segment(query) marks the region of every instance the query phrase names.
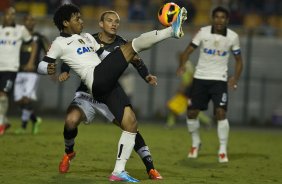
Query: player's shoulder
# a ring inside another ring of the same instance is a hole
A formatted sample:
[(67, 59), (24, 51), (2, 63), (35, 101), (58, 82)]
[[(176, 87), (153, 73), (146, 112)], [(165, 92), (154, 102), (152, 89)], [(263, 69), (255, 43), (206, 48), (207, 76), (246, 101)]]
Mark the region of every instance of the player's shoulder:
[(201, 26), (200, 31), (207, 33), (205, 32), (211, 33), (212, 26), (210, 25), (202, 27)]
[(93, 36), (96, 40), (99, 38), (99, 33), (98, 32), (91, 35)]
[(238, 34), (234, 31), (229, 28), (227, 28), (227, 36), (234, 37), (238, 37)]
[(116, 41), (118, 41), (124, 43), (124, 44), (128, 42), (128, 40), (119, 35), (116, 35)]

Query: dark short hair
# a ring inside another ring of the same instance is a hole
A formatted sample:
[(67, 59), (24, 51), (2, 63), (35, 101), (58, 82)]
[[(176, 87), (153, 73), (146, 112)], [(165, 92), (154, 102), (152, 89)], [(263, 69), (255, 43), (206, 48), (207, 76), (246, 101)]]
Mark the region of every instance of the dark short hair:
[(117, 12), (112, 10), (107, 10), (109, 11), (104, 11), (101, 15), (100, 17), (100, 21), (104, 21), (106, 15), (109, 14), (116, 14), (119, 18), (119, 16)]
[(214, 9), (213, 9), (212, 13), (212, 17), (214, 17), (217, 12), (222, 12), (227, 16), (225, 17), (229, 18), (229, 12), (226, 8), (219, 6), (217, 7)]
[(78, 7), (72, 4), (65, 4), (61, 6), (56, 10), (56, 11), (53, 18), (54, 23), (59, 30), (60, 31), (62, 31), (64, 27), (63, 22), (65, 21), (69, 21), (71, 18), (73, 14), (80, 13), (80, 11)]

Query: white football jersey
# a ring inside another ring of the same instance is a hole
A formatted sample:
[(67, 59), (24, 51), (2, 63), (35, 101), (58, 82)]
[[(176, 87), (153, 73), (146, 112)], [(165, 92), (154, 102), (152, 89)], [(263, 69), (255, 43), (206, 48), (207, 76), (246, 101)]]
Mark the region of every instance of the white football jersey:
[(64, 62), (73, 70), (77, 73), (83, 82), (87, 85), (88, 89), (92, 89), (92, 84), (94, 79), (94, 75), (93, 73), (96, 66), (101, 63), (101, 59), (97, 55), (96, 51), (99, 50), (100, 46), (96, 41), (91, 34), (87, 33), (83, 33), (79, 35), (75, 34), (67, 37), (63, 36), (57, 37), (53, 42), (46, 56), (53, 59), (59, 59)]
[(233, 31), (229, 29), (226, 30), (226, 35), (214, 34), (212, 30), (212, 26), (207, 26), (200, 29), (200, 30), (192, 40), (192, 44), (197, 45), (195, 46), (200, 46), (200, 54), (196, 68), (195, 75), (194, 73), (194, 78), (200, 79), (215, 80), (227, 81), (228, 62), (231, 50), (235, 55), (240, 53), (240, 49), (239, 38), (237, 34)]
[(6, 27), (3, 27), (1, 24), (0, 31), (0, 71), (18, 71), (20, 62), (19, 59), (20, 53), (20, 49), (22, 42), (23, 41), (27, 42), (31, 40), (32, 38), (27, 29), (22, 25), (18, 25)]

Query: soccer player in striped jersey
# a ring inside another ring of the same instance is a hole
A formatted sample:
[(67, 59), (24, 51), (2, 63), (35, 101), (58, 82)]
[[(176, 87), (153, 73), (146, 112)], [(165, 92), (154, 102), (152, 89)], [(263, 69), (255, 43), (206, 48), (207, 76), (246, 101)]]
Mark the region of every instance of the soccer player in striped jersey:
[[(188, 154), (188, 158), (197, 158), (201, 142), (198, 130), (200, 126), (198, 118), (199, 111), (208, 109), (208, 101), (212, 100), (214, 107), (214, 111), (217, 122), (217, 130), (219, 141), (218, 160), (220, 163), (224, 163), (228, 162), (227, 151), (227, 147), (229, 132), (229, 123), (226, 116), (228, 99), (228, 86), (233, 90), (237, 89), (237, 84), (241, 74), (243, 66), (238, 34), (226, 27), (229, 20), (229, 13), (224, 7), (217, 7), (212, 12), (212, 25), (210, 26), (202, 27), (198, 33), (194, 37), (192, 41), (182, 53), (180, 56), (180, 64), (177, 73), (180, 74), (184, 71), (185, 63), (193, 51), (200, 46), (200, 54), (194, 75), (193, 82), (190, 93), (191, 103), (188, 108), (187, 115), (187, 122), (188, 130), (191, 134), (192, 140), (192, 146)], [(228, 78), (228, 63), (230, 52), (234, 55), (235, 61), (235, 70), (233, 76)]]
[[(89, 93), (89, 91), (82, 81), (76, 92), (73, 100), (68, 108), (67, 113), (65, 120), (66, 127), (70, 124), (75, 124), (77, 128), (80, 122), (88, 123), (92, 122), (95, 117), (96, 112), (97, 112), (105, 117), (111, 122), (119, 126), (121, 126), (119, 122), (116, 120), (105, 104), (97, 102), (93, 99)], [(118, 47), (127, 43), (127, 41), (117, 34), (120, 22), (120, 18), (116, 11), (106, 11), (101, 15), (99, 25), (102, 31), (92, 35), (98, 43), (107, 51), (112, 52)], [(139, 155), (146, 167), (146, 170), (148, 174), (150, 179), (158, 180), (163, 178), (154, 167), (153, 160), (150, 151), (143, 138), (140, 132), (137, 131), (135, 142), (134, 149), (138, 155)], [(63, 173), (67, 172), (70, 166), (70, 156), (75, 154), (73, 149), (75, 142), (75, 137), (67, 138), (69, 137), (64, 133), (65, 143), (65, 154), (60, 162), (59, 171)], [(148, 83), (154, 86), (157, 85), (157, 78), (149, 73), (147, 68), (140, 57), (136, 57), (132, 63), (135, 68), (143, 79)], [(69, 72), (70, 68), (64, 62), (61, 68), (62, 72), (59, 76), (59, 81), (64, 81), (69, 78)], [(129, 98), (128, 101), (128, 106), (131, 106)]]
[(38, 64), (40, 61), (42, 52), (46, 53), (49, 46), (49, 42), (47, 38), (38, 32), (35, 32), (34, 29), (36, 23), (34, 18), (31, 14), (24, 15), (24, 24), (27, 29), (32, 36), (33, 41), (36, 45), (34, 68), (30, 70), (26, 70), (27, 63), (31, 55), (32, 51), (32, 43), (23, 43), (21, 47), (20, 60), (20, 67), (15, 81), (14, 96), (14, 101), (20, 106), (22, 113), (21, 118), (22, 122), (21, 127), (14, 132), (18, 134), (26, 133), (27, 124), (30, 119), (32, 123), (32, 134), (37, 134), (42, 120), (38, 117), (34, 111), (33, 105), (32, 103), (37, 100), (37, 93), (36, 95), (39, 79), (39, 77), (36, 71)]
[[(5, 131), (9, 126), (6, 115), (8, 108), (8, 97), (11, 92), (13, 88), (16, 76), (19, 69), (20, 61), (20, 49), (23, 42), (30, 43), (32, 44), (32, 48), (36, 48), (35, 43), (32, 42), (32, 37), (28, 31), (25, 26), (16, 24), (15, 20), (16, 16), (16, 11), (14, 7), (10, 7), (5, 10), (3, 17), (3, 25), (0, 26), (0, 86), (0, 136), (4, 134)], [(34, 68), (34, 60), (35, 52), (32, 52), (31, 56), (28, 60), (26, 67), (26, 70), (30, 70)]]
[[(110, 53), (104, 50), (96, 41), (93, 36), (88, 33), (82, 33), (83, 25), (79, 9), (75, 6), (71, 4), (64, 4), (58, 8), (54, 16), (54, 22), (60, 32), (60, 36), (55, 39), (46, 55), (40, 63), (38, 67), (38, 72), (44, 74), (53, 74), (53, 71), (56, 66), (55, 62), (57, 58), (69, 65), (72, 70), (80, 77), (92, 94), (95, 100), (106, 104), (117, 120), (121, 125), (123, 131), (118, 144), (118, 152), (115, 166), (113, 171), (109, 178), (110, 181), (117, 181), (138, 182), (140, 181), (130, 176), (125, 170), (126, 163), (130, 156), (134, 146), (137, 132), (137, 121), (134, 113), (131, 107), (126, 105), (128, 101), (124, 97), (124, 93), (117, 81), (137, 53), (142, 51), (148, 49), (155, 44), (169, 38), (178, 38), (183, 37), (182, 24), (187, 18), (187, 12), (185, 8), (181, 9), (175, 22), (169, 27), (161, 30), (157, 30), (141, 34), (141, 35)], [(70, 126), (65, 129), (67, 134), (72, 138), (77, 132), (74, 126)]]

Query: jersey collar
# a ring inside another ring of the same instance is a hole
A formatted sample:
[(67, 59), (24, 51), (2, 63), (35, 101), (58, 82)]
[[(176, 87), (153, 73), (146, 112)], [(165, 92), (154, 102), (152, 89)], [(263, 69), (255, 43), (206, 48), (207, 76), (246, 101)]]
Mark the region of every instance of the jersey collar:
[(3, 28), (8, 27), (16, 27), (16, 24), (14, 22), (13, 24), (8, 26), (4, 24), (2, 26)]
[[(224, 32), (219, 35), (226, 36), (227, 36), (227, 28), (225, 28)], [(212, 26), (211, 30), (211, 34), (216, 34), (218, 33), (215, 33), (214, 27)]]
[(61, 31), (60, 36), (65, 37), (71, 37), (73, 35), (66, 33), (62, 32)]

